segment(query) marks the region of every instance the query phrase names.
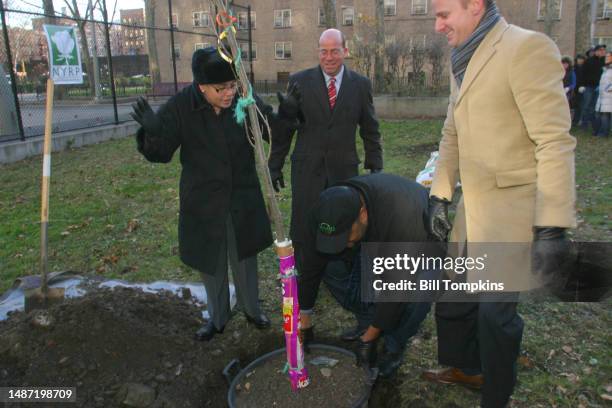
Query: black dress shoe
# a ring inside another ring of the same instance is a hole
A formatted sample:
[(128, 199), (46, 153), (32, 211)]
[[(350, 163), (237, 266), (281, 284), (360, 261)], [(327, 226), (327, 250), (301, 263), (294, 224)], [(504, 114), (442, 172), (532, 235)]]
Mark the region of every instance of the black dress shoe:
[(367, 328), (357, 326), (353, 328), (343, 332), (340, 336), (340, 338), (344, 341), (354, 341), (358, 340), (360, 336), (364, 334)]
[(246, 316), (247, 321), (252, 324), (259, 329), (265, 329), (270, 327), (271, 323), (269, 319), (265, 314), (261, 313), (258, 316), (254, 317), (245, 314)]
[(212, 339), (216, 333), (223, 333), (223, 328), (217, 329), (212, 321), (208, 321), (205, 325), (198, 329), (195, 335), (196, 340), (201, 341), (208, 341)]
[(396, 374), (398, 369), (401, 365), (403, 361), (403, 352), (394, 353), (386, 352), (381, 356), (378, 364), (379, 370), (379, 376), (383, 378), (392, 378)]

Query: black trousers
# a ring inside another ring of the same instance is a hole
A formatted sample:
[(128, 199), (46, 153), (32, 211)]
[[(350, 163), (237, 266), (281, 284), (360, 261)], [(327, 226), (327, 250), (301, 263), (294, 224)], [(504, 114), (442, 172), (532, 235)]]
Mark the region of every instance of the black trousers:
[(517, 377), (516, 361), (519, 354), (524, 324), (517, 312), (518, 293), (504, 293), (492, 295), (470, 295), (474, 302), (437, 303), (435, 313), (438, 337), (438, 358), (440, 364), (463, 369), (481, 370), (484, 378), (482, 393), (481, 406), (487, 408), (501, 408), (507, 404), (515, 386)]

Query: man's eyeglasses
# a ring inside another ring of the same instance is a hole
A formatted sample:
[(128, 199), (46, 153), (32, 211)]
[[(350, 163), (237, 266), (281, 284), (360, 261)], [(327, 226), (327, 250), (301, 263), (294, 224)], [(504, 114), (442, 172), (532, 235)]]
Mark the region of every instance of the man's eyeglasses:
[(238, 86), (237, 82), (233, 82), (228, 85), (219, 87), (214, 85), (210, 85), (217, 93), (232, 92), (232, 93), (236, 91), (238, 87)]
[(325, 57), (329, 55), (336, 57), (340, 56), (343, 52), (343, 48), (325, 49), (322, 48), (317, 51), (319, 51), (319, 55)]

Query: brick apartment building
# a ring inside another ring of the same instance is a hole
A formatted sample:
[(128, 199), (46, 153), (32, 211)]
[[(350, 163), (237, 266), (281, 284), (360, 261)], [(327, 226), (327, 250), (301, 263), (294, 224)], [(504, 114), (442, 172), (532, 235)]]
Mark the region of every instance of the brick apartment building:
[[(289, 74), (317, 64), (317, 43), (319, 35), (325, 28), (325, 18), (322, 1), (284, 0), (244, 0), (235, 3), (251, 6), (253, 60), (253, 70), (257, 80), (285, 80)], [(580, 4), (590, 0), (496, 0), (501, 12), (510, 23), (549, 34), (556, 41), (563, 55), (574, 55), (576, 51), (576, 33), (580, 19), (576, 17)], [(190, 58), (195, 49), (217, 43), (212, 28), (214, 16), (207, 2), (200, 0), (174, 0), (172, 22), (177, 29), (196, 33), (175, 33), (175, 52), (177, 56), (177, 77), (179, 82), (191, 81)], [(434, 15), (430, 0), (384, 0), (385, 42), (406, 41), (412, 44), (430, 44), (443, 38), (434, 31)], [(337, 27), (343, 31), (348, 41), (349, 53), (356, 35), (364, 36), (368, 32), (367, 22), (373, 22), (375, 14), (375, 2), (370, 0), (336, 0), (336, 15)], [(612, 46), (612, 0), (599, 0), (595, 43), (606, 43)], [(157, 31), (157, 45), (160, 62), (162, 81), (171, 83), (173, 76), (169, 34)], [(169, 27), (167, 2), (159, 1), (156, 7), (155, 25), (159, 27)], [(246, 9), (235, 8), (239, 19), (238, 28), (247, 28)], [(247, 30), (239, 30), (238, 34), (245, 58), (248, 54), (246, 46)], [(544, 19), (547, 1), (553, 1), (553, 19)], [(346, 61), (351, 66), (351, 57)]]
[(140, 8), (141, 9), (132, 9), (120, 10), (121, 31), (120, 54), (123, 55), (140, 55), (147, 54), (145, 30), (141, 27), (145, 25), (144, 16), (144, 9)]

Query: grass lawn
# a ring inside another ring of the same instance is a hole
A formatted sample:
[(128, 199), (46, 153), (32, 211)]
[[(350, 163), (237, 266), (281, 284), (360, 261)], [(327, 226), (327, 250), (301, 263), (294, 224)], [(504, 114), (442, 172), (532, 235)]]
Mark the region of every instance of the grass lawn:
[[(52, 159), (49, 237), (49, 262), (51, 271), (70, 270), (133, 281), (174, 280), (198, 280), (198, 275), (181, 264), (178, 258), (177, 228), (179, 163), (177, 154), (170, 165), (149, 164), (136, 150), (134, 139), (128, 138), (55, 154)], [(602, 304), (520, 304), (520, 310), (526, 322), (518, 384), (512, 406), (528, 407), (541, 406), (587, 407), (608, 405), (612, 394), (612, 314), (609, 302)], [(0, 215), (0, 293), (8, 289), (16, 277), (39, 273), (41, 158), (33, 158), (15, 164), (0, 166)], [(610, 218), (612, 195), (612, 139), (596, 139), (585, 133), (575, 132), (578, 141), (576, 164), (579, 226), (573, 233), (575, 240), (612, 242), (612, 222)], [(436, 366), (435, 325), (431, 314), (409, 348), (399, 379), (390, 384), (389, 399), (399, 398), (402, 404), (421, 401), (431, 406), (476, 406), (479, 395), (461, 388), (442, 388), (418, 380), (420, 369)], [(413, 120), (382, 123), (385, 154), (385, 171), (414, 179), (439, 141), (442, 120)], [(261, 290), (267, 310), (276, 311), (279, 297), (276, 287), (277, 264), (272, 250), (268, 249), (260, 257)], [(333, 335), (338, 329), (352, 324), (352, 318), (336, 306), (324, 290), (319, 305), (318, 332)], [(290, 193), (287, 187), (279, 195), (282, 210), (287, 218), (290, 205)]]

